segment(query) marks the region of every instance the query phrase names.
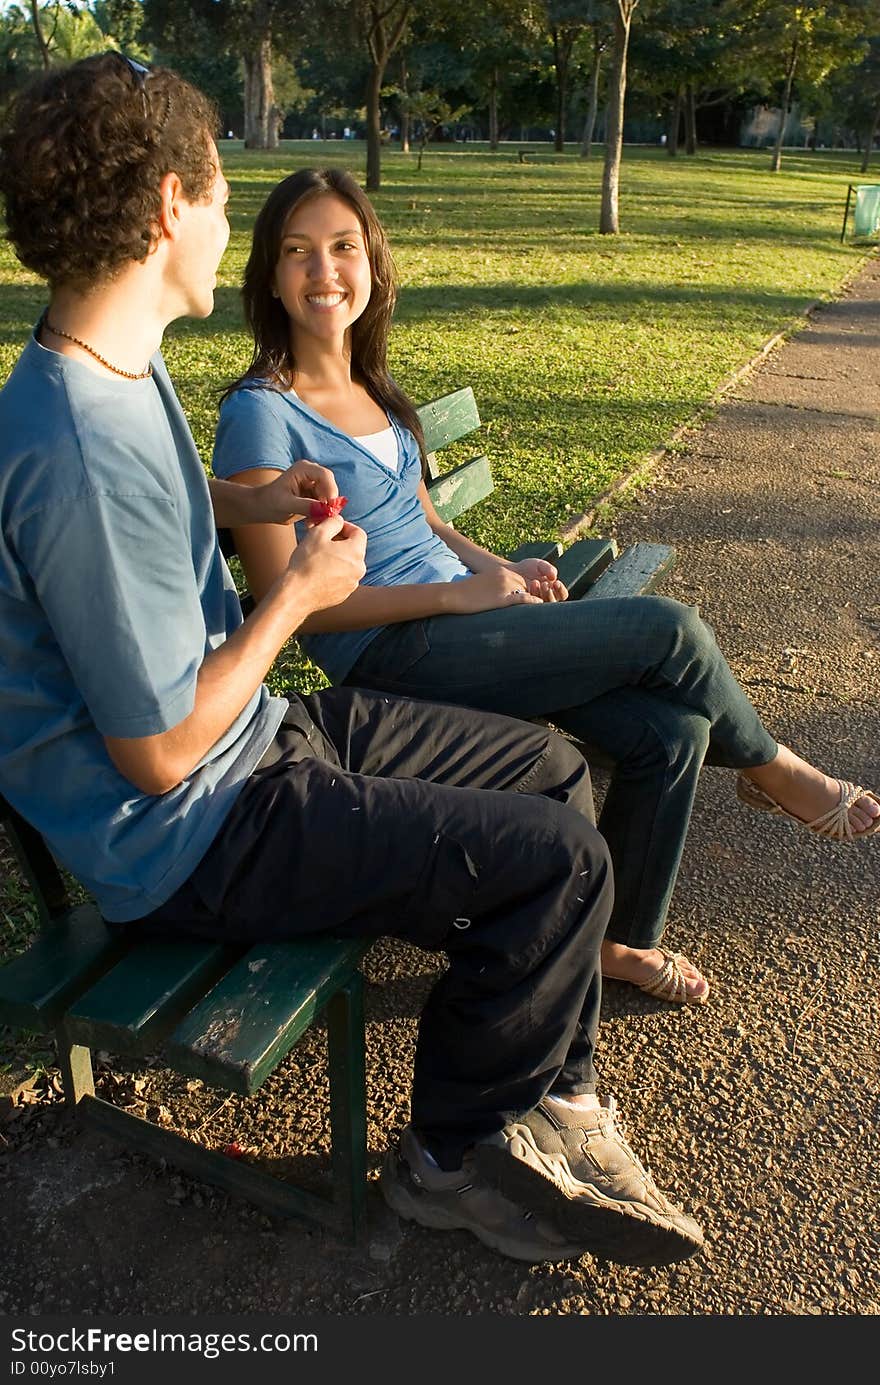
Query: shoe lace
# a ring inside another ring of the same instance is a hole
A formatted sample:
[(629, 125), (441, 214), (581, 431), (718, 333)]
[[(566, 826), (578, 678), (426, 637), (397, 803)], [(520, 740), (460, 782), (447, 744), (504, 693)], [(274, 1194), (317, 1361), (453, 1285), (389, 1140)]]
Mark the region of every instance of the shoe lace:
[(626, 1127), (620, 1114), (616, 1100), (612, 1094), (605, 1098), (600, 1106), (599, 1124), (603, 1135), (619, 1144), (627, 1155), (651, 1183), (655, 1182), (649, 1166), (637, 1156), (628, 1141)]

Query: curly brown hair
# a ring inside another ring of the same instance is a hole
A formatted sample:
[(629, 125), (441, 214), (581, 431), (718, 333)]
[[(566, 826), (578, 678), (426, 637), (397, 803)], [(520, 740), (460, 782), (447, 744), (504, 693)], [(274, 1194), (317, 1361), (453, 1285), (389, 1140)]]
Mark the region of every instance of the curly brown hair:
[(125, 263), (145, 260), (154, 241), (161, 208), (160, 184), (167, 173), (176, 172), (191, 203), (209, 197), (216, 171), (207, 150), (217, 128), (217, 112), (207, 97), (175, 73), (165, 68), (144, 69), (117, 53), (106, 53), (50, 72), (29, 85), (19, 96), (0, 139), (0, 192), (5, 200), (7, 235), (21, 263), (45, 278), (53, 289), (63, 284), (83, 289), (114, 276)]

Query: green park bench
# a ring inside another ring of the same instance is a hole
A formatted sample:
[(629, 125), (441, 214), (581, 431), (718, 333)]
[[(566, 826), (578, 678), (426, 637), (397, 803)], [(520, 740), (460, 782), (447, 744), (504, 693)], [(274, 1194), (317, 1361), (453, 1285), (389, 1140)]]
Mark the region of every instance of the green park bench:
[[(360, 1241), (365, 1233), (366, 1155), (365, 1043), (362, 976), (358, 964), (369, 943), (318, 936), (287, 943), (235, 948), (197, 941), (124, 943), (103, 922), (94, 903), (72, 905), (57, 865), (39, 834), (0, 797), (0, 817), (36, 902), (41, 928), (28, 950), (0, 968), (0, 1023), (55, 1037), (65, 1097), (81, 1118), (136, 1151), (146, 1153), (277, 1214), (298, 1216), (324, 1224), (346, 1239)], [(168, 1068), (228, 1092), (249, 1096), (256, 1091), (321, 1013), (327, 1018), (332, 1182), (328, 1197), (302, 1188), (156, 1125), (95, 1095), (91, 1051), (136, 1058), (159, 1053)], [(675, 560), (671, 547), (638, 543), (618, 557), (614, 541), (590, 538), (574, 542), (564, 553), (556, 542), (527, 542), (515, 554), (552, 559), (574, 598), (598, 599), (650, 591)], [(493, 491), (488, 459), (480, 456), (441, 474), (436, 461), (440, 449), (469, 435), (480, 423), (472, 390), (466, 387), (419, 409), (429, 451), (430, 491), (439, 514), (450, 522)]]

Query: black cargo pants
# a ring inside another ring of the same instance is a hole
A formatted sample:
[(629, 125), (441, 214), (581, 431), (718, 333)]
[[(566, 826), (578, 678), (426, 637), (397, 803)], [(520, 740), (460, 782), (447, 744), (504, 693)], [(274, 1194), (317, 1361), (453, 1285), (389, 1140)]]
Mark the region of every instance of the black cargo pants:
[(338, 687), (293, 701), (273, 746), (244, 787), (217, 838), (189, 880), (163, 907), (128, 927), (239, 941), (280, 940), (323, 931), (339, 936), (398, 936), (424, 949), (446, 951), (450, 964), (430, 993), (420, 1021), (412, 1099), (412, 1122), (445, 1166), (456, 1167), (464, 1147), (533, 1107), (549, 1089), (571, 1094), (594, 1089), (593, 1054), (600, 998), (599, 950), (613, 902), (606, 845), (595, 830), (589, 772), (580, 754), (556, 733), (508, 717)]

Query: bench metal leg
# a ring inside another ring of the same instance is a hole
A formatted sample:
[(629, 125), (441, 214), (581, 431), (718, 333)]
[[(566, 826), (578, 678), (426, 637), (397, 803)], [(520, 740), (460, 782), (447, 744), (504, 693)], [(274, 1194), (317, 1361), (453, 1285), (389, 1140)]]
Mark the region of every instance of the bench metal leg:
[(365, 1042), (362, 974), (356, 971), (349, 981), (329, 1002), (327, 1008), (333, 1186), (333, 1200), (339, 1215), (339, 1230), (357, 1244), (366, 1239), (366, 1131)]
[(65, 1100), (69, 1106), (76, 1106), (84, 1096), (94, 1096), (94, 1079), (91, 1058), (91, 1051), (88, 1047), (72, 1042), (62, 1024), (56, 1029), (55, 1034)]
[(332, 1161), (332, 1198), (312, 1193), (202, 1146), (178, 1134), (156, 1126), (95, 1096), (88, 1048), (70, 1043), (63, 1030), (57, 1031), (66, 1098), (76, 1105), (82, 1119), (130, 1148), (167, 1161), (187, 1173), (247, 1199), (277, 1215), (294, 1216), (322, 1224), (357, 1245), (366, 1241), (366, 1135), (365, 1040), (362, 975), (357, 971), (327, 1005)]

